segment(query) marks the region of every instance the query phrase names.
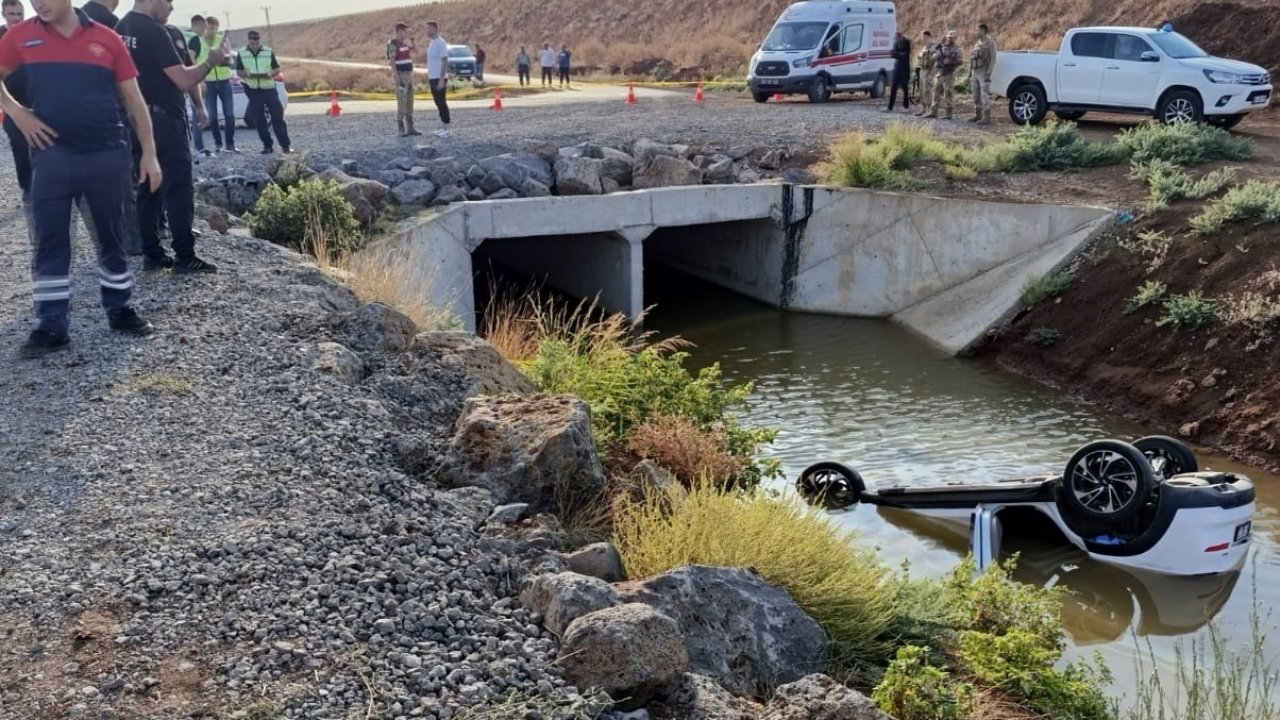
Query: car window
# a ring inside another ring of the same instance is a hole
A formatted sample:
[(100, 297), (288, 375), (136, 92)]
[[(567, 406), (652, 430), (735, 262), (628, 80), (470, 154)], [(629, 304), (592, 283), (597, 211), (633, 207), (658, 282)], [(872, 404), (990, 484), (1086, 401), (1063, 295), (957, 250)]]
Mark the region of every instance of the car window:
[(448, 49), (448, 55), (451, 57), (469, 57), (471, 53), (468, 47), (453, 47)]
[(1082, 32), (1074, 35), (1071, 42), (1071, 50), (1074, 55), (1082, 57), (1109, 58), (1108, 46), (1112, 35), (1107, 33), (1087, 32)]
[(860, 50), (862, 45), (864, 30), (864, 26), (860, 24), (846, 26), (844, 29), (842, 47), (845, 54)]
[(1145, 40), (1140, 37), (1132, 35), (1121, 34), (1115, 36), (1112, 57), (1117, 60), (1130, 61), (1136, 62), (1141, 61), (1142, 54), (1154, 50)]
[(1208, 54), (1187, 38), (1177, 33), (1169, 32), (1153, 33), (1151, 38), (1170, 58), (1179, 59), (1206, 57)]
[(825, 22), (784, 22), (776, 25), (761, 47), (763, 51), (784, 51), (811, 50), (818, 47), (824, 37), (829, 24)]
[(841, 54), (841, 26), (835, 23), (828, 32), (819, 53), (819, 57), (829, 57)]

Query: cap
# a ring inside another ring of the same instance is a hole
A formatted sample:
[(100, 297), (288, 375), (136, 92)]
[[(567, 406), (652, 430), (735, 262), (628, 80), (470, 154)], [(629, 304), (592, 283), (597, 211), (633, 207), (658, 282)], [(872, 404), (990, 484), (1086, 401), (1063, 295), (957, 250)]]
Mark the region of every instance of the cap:
[(398, 22), (395, 26), (394, 30), (408, 30), (409, 28), (408, 24), (404, 22)]

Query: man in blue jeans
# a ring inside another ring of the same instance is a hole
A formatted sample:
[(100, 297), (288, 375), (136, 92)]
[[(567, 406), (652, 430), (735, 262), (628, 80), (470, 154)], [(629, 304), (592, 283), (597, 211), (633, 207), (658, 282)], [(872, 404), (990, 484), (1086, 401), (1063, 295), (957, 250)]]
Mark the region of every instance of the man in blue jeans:
[(161, 178), (150, 119), (137, 82), (137, 71), (120, 36), (72, 7), (70, 0), (38, 0), (36, 20), (18, 25), (0, 38), (0, 81), (21, 68), (28, 75), (30, 108), (19, 105), (0, 82), (0, 107), (12, 118), (34, 151), (31, 193), (36, 237), (33, 267), (35, 305), (39, 323), (18, 352), (25, 357), (35, 357), (65, 348), (69, 343), (69, 304), (71, 293), (71, 207), (77, 195), (86, 196), (98, 230), (98, 274), (103, 306), (111, 329), (135, 335), (150, 334), (154, 328), (128, 305), (134, 283), (123, 241), (124, 178), (131, 168), (130, 152), (121, 105), (127, 113), (141, 147), (140, 180), (154, 189), (160, 186)]
[[(231, 80), (232, 72), (230, 64), (225, 62), (209, 63), (210, 69), (205, 81), (205, 99), (210, 128), (217, 152), (239, 153), (235, 145), (235, 125), (234, 94)], [(222, 50), (229, 58), (231, 53), (224, 34), (219, 31), (219, 22), (215, 15), (210, 15), (205, 18), (206, 30), (196, 62), (203, 63), (209, 59), (209, 53), (214, 50)], [(219, 104), (221, 104), (222, 116), (221, 136), (219, 122)]]

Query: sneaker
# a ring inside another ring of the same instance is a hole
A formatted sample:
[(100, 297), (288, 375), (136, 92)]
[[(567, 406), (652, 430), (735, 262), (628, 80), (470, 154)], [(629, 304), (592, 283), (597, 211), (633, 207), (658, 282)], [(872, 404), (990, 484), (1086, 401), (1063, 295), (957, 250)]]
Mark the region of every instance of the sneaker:
[(178, 274), (213, 274), (217, 272), (217, 267), (194, 256), (188, 259), (176, 261), (173, 265), (173, 271)]
[[(215, 155), (215, 151), (207, 149), (203, 149), (200, 153), (207, 157), (211, 157)], [(220, 152), (221, 150), (219, 147), (218, 151)]]
[(439, 129), (441, 130), (436, 130), (433, 134), (438, 137), (442, 138), (446, 138), (451, 137), (452, 133), (449, 129)]
[(232, 154), (240, 154), (240, 152), (237, 148), (233, 147), (227, 147), (225, 151), (226, 152)]
[(274, 153), (274, 152), (273, 148), (269, 147), (265, 147), (261, 152), (262, 155), (270, 155)]
[(289, 155), (293, 154), (293, 151), (291, 147), (285, 147), (280, 151), (285, 155)]
[(420, 132), (415, 130), (411, 130), (404, 134), (407, 136), (420, 136), (423, 134)]
[(65, 348), (69, 343), (69, 337), (65, 332), (61, 334), (39, 327), (31, 332), (26, 342), (21, 345), (18, 352), (21, 357), (30, 358), (42, 356)]
[(174, 267), (174, 259), (168, 255), (163, 253), (158, 255), (144, 255), (143, 266), (143, 271), (151, 271), (167, 269)]
[(111, 329), (132, 335), (143, 336), (151, 334), (154, 330), (153, 324), (140, 317), (131, 307), (126, 307), (114, 310), (108, 312), (108, 323)]

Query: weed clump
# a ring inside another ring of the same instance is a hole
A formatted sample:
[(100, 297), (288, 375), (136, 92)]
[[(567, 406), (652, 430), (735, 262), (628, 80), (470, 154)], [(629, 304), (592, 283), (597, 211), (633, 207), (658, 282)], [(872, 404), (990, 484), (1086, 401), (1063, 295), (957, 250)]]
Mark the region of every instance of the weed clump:
[(1263, 223), (1273, 223), (1280, 222), (1280, 185), (1261, 181), (1253, 180), (1233, 188), (1217, 200), (1213, 202), (1199, 215), (1191, 220), (1192, 230), (1201, 235), (1213, 234), (1221, 230), (1227, 223), (1253, 219)]
[(1133, 165), (1144, 165), (1156, 160), (1179, 166), (1186, 166), (1216, 161), (1236, 161), (1249, 159), (1253, 153), (1253, 143), (1249, 139), (1209, 125), (1190, 123), (1174, 125), (1166, 125), (1153, 123), (1135, 127), (1123, 132), (1117, 140), (1116, 145), (1123, 150)]
[(1165, 283), (1153, 280), (1148, 280), (1141, 285), (1135, 295), (1127, 301), (1124, 312), (1130, 314), (1142, 308), (1157, 302), (1164, 298), (1167, 291)]
[(1125, 160), (1126, 150), (1114, 143), (1093, 143), (1085, 140), (1073, 123), (1052, 121), (1039, 126), (1025, 126), (1012, 137), (1005, 141), (989, 143), (967, 152), (965, 164), (979, 172), (1024, 172), (1036, 170), (1061, 170), (1097, 167), (1117, 164)]
[(1205, 299), (1202, 293), (1196, 289), (1186, 294), (1176, 294), (1168, 296), (1163, 303), (1163, 312), (1156, 324), (1159, 327), (1171, 326), (1177, 329), (1183, 328), (1195, 330), (1210, 323), (1217, 317), (1217, 311), (1212, 301)]
[(1142, 164), (1134, 164), (1130, 174), (1131, 178), (1148, 184), (1150, 188), (1150, 196), (1143, 209), (1148, 212), (1154, 212), (1166, 208), (1172, 202), (1183, 199), (1202, 199), (1221, 192), (1233, 184), (1237, 176), (1236, 168), (1222, 168), (1208, 173), (1197, 179), (1173, 163), (1165, 160), (1152, 160)]
[(1056, 271), (1051, 272), (1027, 282), (1023, 289), (1022, 300), (1026, 306), (1031, 307), (1047, 299), (1061, 295), (1070, 285), (1076, 275), (1069, 268)]
[(284, 185), (269, 184), (246, 219), (254, 235), (270, 242), (304, 252), (319, 246), (332, 255), (340, 257), (359, 249), (364, 241), (364, 235), (350, 202), (340, 194), (335, 183), (315, 178)]

